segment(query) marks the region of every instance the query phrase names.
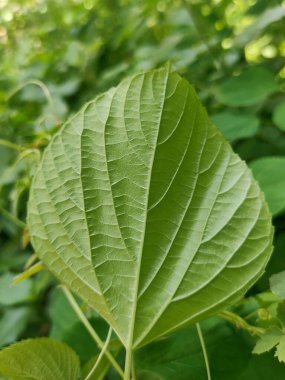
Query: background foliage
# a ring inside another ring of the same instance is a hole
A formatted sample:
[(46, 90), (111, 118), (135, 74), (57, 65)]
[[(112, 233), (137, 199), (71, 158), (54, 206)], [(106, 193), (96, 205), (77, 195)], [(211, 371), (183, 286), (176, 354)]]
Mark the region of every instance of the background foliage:
[[(225, 322), (225, 316), (202, 323), (213, 377), (218, 380), (231, 378), (239, 380), (255, 379), (282, 379), (285, 374), (285, 356), (285, 344), (276, 341), (277, 350), (258, 356), (251, 353), (257, 339), (242, 321), (261, 329), (284, 328), (283, 300), (285, 291), (269, 293), (269, 279), (271, 275), (285, 270), (285, 59), (285, 3), (277, 0), (212, 0), (206, 1), (156, 0), (0, 0), (0, 246), (0, 347), (21, 339), (40, 336), (50, 336), (67, 343), (77, 352), (82, 364), (88, 363), (98, 352), (84, 328), (72, 311), (53, 278), (45, 270), (11, 288), (11, 280), (34, 260), (25, 223), (27, 198), (32, 177), (43, 150), (53, 134), (69, 116), (78, 110), (83, 103), (117, 83), (126, 75), (143, 69), (154, 68), (169, 60), (174, 68), (194, 84), (212, 119), (232, 144), (235, 151), (248, 162), (269, 203), (275, 228), (275, 250), (265, 274), (251, 290), (248, 295), (234, 310), (243, 320)], [(205, 379), (206, 375), (202, 352), (195, 329), (191, 328), (139, 351), (136, 357), (139, 379)], [(91, 322), (105, 339), (108, 327), (90, 310), (85, 310)], [(109, 379), (117, 379), (111, 369), (107, 375)], [(278, 280), (279, 288), (282, 281), (282, 275)]]

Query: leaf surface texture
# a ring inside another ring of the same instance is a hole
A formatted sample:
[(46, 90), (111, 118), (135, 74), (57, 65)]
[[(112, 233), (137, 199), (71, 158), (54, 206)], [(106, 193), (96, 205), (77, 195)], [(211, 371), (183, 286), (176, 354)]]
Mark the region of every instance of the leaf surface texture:
[(42, 163), (34, 179), (29, 204), (29, 225), (35, 250), (52, 272), (97, 310), (113, 327), (125, 346), (135, 348), (143, 345), (164, 334), (213, 314), (239, 299), (262, 273), (271, 253), (272, 230), (269, 211), (257, 184), (252, 178), (251, 173), (210, 121), (192, 86), (178, 75), (164, 67), (125, 79), (120, 85), (97, 97), (83, 108), (54, 138), (46, 150)]

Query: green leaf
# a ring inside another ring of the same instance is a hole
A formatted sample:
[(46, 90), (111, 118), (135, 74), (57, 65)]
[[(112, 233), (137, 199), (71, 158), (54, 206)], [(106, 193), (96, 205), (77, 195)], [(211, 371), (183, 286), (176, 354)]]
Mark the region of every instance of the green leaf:
[(31, 309), (27, 307), (17, 307), (15, 308), (7, 309), (1, 317), (0, 322), (0, 347), (11, 343), (15, 341), (25, 329), (31, 315)]
[(258, 186), (247, 167), (232, 150), (229, 144), (211, 123), (194, 90), (188, 82), (165, 68), (136, 75), (125, 80), (118, 86), (99, 96), (89, 103), (56, 134), (46, 151), (33, 182), (30, 196), (28, 221), (33, 245), (38, 255), (53, 273), (99, 312), (110, 323), (127, 349), (139, 347), (169, 332), (212, 315), (238, 300), (263, 272), (272, 250), (272, 229), (269, 212)]
[(140, 371), (139, 376), (139, 380), (163, 380), (162, 377), (159, 376), (150, 372), (151, 371)]
[(223, 104), (234, 106), (251, 106), (263, 102), (267, 97), (278, 89), (278, 87), (273, 73), (266, 69), (261, 67), (251, 67), (246, 69), (240, 74), (225, 81), (216, 88), (215, 93), (218, 100)]
[(265, 157), (256, 160), (249, 164), (254, 176), (259, 183), (260, 187), (264, 191), (266, 199), (269, 205), (270, 210), (274, 216), (278, 214), (285, 208), (285, 173), (284, 169), (285, 165), (285, 157)]
[(281, 362), (285, 363), (285, 335), (283, 335), (280, 340), (278, 345), (277, 346), (276, 350), (275, 355), (278, 359)]
[[(256, 339), (246, 332), (239, 330), (225, 322), (216, 318), (212, 318), (201, 323), (203, 333), (209, 360), (210, 369), (213, 380), (255, 380), (282, 379), (285, 375), (285, 366), (280, 364), (274, 357), (272, 353), (266, 353), (261, 356), (252, 354), (252, 350)], [(138, 350), (135, 354), (135, 363), (137, 370), (138, 380), (147, 380), (151, 379), (166, 380), (207, 380), (206, 369), (201, 347), (195, 326), (175, 333), (168, 337), (160, 340)]]
[(211, 116), (212, 121), (217, 125), (227, 140), (234, 141), (243, 138), (247, 138), (251, 137), (256, 134), (259, 125), (259, 121), (257, 117), (251, 114), (242, 113), (230, 110), (228, 110), (215, 114)]
[(253, 350), (253, 353), (257, 354), (261, 354), (270, 350), (275, 346), (277, 345), (280, 339), (283, 335), (282, 331), (276, 328), (271, 328), (273, 329), (268, 329), (261, 337), (256, 344)]
[(273, 121), (277, 127), (284, 131), (285, 131), (285, 101), (283, 101), (276, 106), (273, 111)]
[(10, 377), (14, 380), (31, 380), (35, 379), (40, 380), (77, 380), (80, 373), (80, 365), (78, 357), (70, 347), (63, 343), (49, 338), (38, 338), (36, 339), (30, 339), (16, 343), (11, 346), (0, 351), (0, 372), (4, 375)]
[(273, 294), (281, 298), (281, 299), (285, 299), (285, 271), (281, 271), (283, 272), (280, 272), (271, 276), (269, 280), (270, 284), (270, 288)]
[(282, 324), (284, 328), (285, 326), (285, 301), (278, 303), (277, 312), (277, 314), (278, 318)]
[(28, 279), (24, 282), (17, 285), (13, 285), (12, 282), (15, 275), (11, 273), (4, 273), (0, 278), (0, 304), (8, 306), (8, 305), (12, 305), (24, 302), (31, 301), (33, 297), (33, 284), (32, 280)]

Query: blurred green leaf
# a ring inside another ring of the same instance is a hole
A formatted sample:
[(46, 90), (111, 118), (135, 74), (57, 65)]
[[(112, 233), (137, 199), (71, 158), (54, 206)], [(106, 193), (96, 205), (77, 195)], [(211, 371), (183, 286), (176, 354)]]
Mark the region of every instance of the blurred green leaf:
[(266, 199), (269, 205), (270, 210), (273, 215), (279, 214), (285, 207), (285, 169), (285, 157), (265, 157), (254, 161), (249, 165), (253, 172), (254, 177), (258, 182), (262, 190), (265, 194)]
[(284, 101), (280, 103), (274, 108), (273, 115), (273, 121), (277, 127), (284, 131), (285, 131), (285, 101)]
[[(285, 367), (276, 361), (271, 353), (258, 356), (251, 353), (256, 340), (247, 333), (238, 330), (217, 318), (213, 318), (203, 322), (202, 329), (209, 358), (211, 372), (213, 380), (255, 380), (282, 379), (285, 375)], [(191, 327), (152, 344), (138, 351), (135, 357), (135, 361), (138, 372), (138, 380), (152, 379), (167, 380), (206, 380), (207, 378), (204, 360), (200, 344), (195, 327)]]
[(275, 355), (278, 359), (281, 362), (285, 363), (285, 335), (283, 335), (280, 340), (278, 345), (277, 346), (276, 350)]
[(7, 272), (7, 273), (1, 275), (0, 280), (0, 305), (13, 305), (33, 300), (34, 291), (33, 293), (33, 283), (31, 279), (27, 279), (27, 280), (17, 285), (12, 285), (12, 283), (14, 276), (12, 273)]
[(18, 307), (5, 310), (0, 319), (0, 347), (13, 342), (18, 339), (26, 327), (30, 317), (31, 313), (31, 309), (27, 307)]
[(281, 298), (281, 299), (285, 299), (285, 271), (282, 271), (282, 272), (275, 274), (270, 277), (270, 288), (273, 294)]
[(254, 115), (240, 112), (232, 110), (226, 110), (219, 113), (215, 114), (211, 116), (212, 121), (216, 124), (223, 134), (229, 141), (233, 141), (244, 138), (248, 138), (254, 136), (258, 130), (259, 122), (258, 118)]
[(277, 311), (277, 315), (279, 319), (283, 326), (284, 328), (285, 326), (285, 301), (278, 303)]
[(263, 336), (259, 339), (254, 348), (253, 351), (254, 354), (261, 354), (270, 350), (274, 347), (279, 343), (280, 339), (283, 335), (282, 331), (278, 329), (274, 328), (271, 329), (268, 329)]
[(265, 68), (259, 67), (249, 67), (236, 76), (224, 81), (216, 87), (215, 94), (218, 100), (223, 104), (231, 106), (249, 106), (261, 103), (271, 94), (278, 90), (278, 87), (273, 73)]

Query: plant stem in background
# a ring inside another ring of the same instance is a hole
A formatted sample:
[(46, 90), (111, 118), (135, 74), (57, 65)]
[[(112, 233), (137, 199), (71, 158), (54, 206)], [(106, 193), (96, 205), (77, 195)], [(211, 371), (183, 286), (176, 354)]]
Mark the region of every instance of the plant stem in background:
[[(94, 329), (86, 317), (77, 303), (75, 299), (69, 290), (65, 285), (60, 285), (65, 295), (73, 309), (76, 314), (81, 321), (84, 325), (96, 343), (101, 350), (103, 350), (104, 346), (103, 342)], [(110, 362), (117, 371), (122, 378), (124, 378), (124, 374), (121, 368), (111, 353), (106, 348), (104, 353), (109, 360)]]
[(31, 79), (21, 84), (14, 90), (9, 94), (8, 99), (8, 100), (21, 90), (28, 85), (35, 85), (41, 88), (47, 100), (50, 107), (51, 108), (53, 108), (53, 100), (51, 96), (50, 92), (47, 86), (41, 81), (37, 79)]
[(264, 334), (265, 330), (262, 328), (251, 325), (246, 322), (242, 317), (235, 313), (226, 310), (219, 313), (218, 316), (228, 321), (233, 324), (238, 328), (241, 328), (247, 331), (251, 334), (253, 335), (260, 336)]
[(22, 152), (24, 149), (25, 148), (19, 145), (4, 139), (0, 139), (0, 145), (14, 150), (18, 152)]
[(137, 380), (136, 376), (135, 365), (134, 359), (134, 355), (133, 354), (132, 363), (132, 380)]
[(0, 205), (0, 214), (1, 214), (5, 217), (11, 221), (17, 226), (20, 228), (25, 228), (26, 226), (26, 224), (14, 215), (2, 207)]
[(100, 363), (103, 357), (106, 352), (108, 345), (109, 345), (112, 334), (112, 329), (110, 326), (108, 333), (105, 343), (94, 365), (90, 371), (89, 373), (84, 380), (90, 380), (91, 377), (94, 373), (96, 369)]
[(207, 374), (207, 379), (210, 380), (211, 380), (211, 375), (209, 362), (206, 347), (205, 342), (204, 340), (202, 331), (199, 323), (196, 323), (196, 326), (199, 339), (201, 344), (203, 355), (204, 357)]
[(42, 270), (43, 269), (43, 265), (41, 261), (31, 266), (23, 272), (18, 275), (14, 277), (13, 281), (13, 285), (14, 285), (18, 284), (36, 274)]

